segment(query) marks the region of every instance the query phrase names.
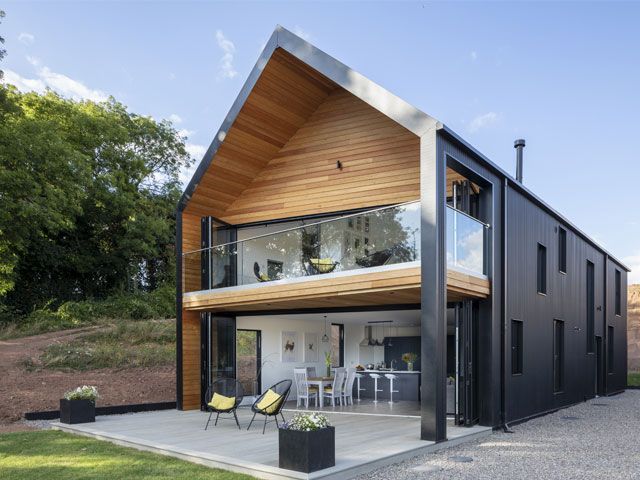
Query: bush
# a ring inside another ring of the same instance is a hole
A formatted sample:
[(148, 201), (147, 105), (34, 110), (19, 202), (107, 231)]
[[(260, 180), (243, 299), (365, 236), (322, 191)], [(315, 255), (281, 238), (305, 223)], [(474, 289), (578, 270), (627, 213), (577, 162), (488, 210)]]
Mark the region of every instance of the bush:
[(95, 404), (96, 399), (99, 397), (97, 389), (95, 386), (88, 386), (84, 385), (86, 386), (78, 387), (73, 390), (69, 391), (64, 394), (64, 398), (68, 400), (89, 400)]
[[(62, 304), (57, 309), (53, 308), (50, 303), (41, 308), (35, 310), (24, 318), (6, 323), (0, 329), (0, 338), (11, 338), (91, 325), (107, 320), (141, 320), (175, 318), (175, 288), (170, 285), (165, 285), (151, 292), (139, 292), (127, 294), (121, 294), (101, 300), (69, 301)], [(2, 310), (3, 315), (9, 316), (8, 312)]]

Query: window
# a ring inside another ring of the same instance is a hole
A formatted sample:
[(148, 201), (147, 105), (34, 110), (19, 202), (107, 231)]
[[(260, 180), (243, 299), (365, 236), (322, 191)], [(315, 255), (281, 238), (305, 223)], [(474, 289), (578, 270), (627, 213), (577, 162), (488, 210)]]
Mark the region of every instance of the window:
[(559, 243), (558, 255), (559, 271), (563, 273), (567, 273), (567, 232), (564, 228), (559, 227), (558, 235)]
[(538, 244), (537, 255), (537, 289), (538, 293), (543, 294), (547, 294), (547, 258), (546, 256), (547, 250), (545, 246), (541, 244)]
[(511, 320), (511, 365), (512, 375), (519, 375), (523, 373), (523, 322), (519, 320)]
[(615, 315), (621, 316), (621, 273), (618, 269), (615, 272)]
[(554, 393), (562, 392), (564, 389), (564, 321), (560, 320), (554, 319), (553, 348), (553, 369), (554, 389)]
[(331, 323), (331, 366), (335, 368), (336, 367), (344, 367), (344, 324), (335, 324)]
[(609, 375), (614, 373), (614, 326), (608, 326), (607, 331), (607, 371)]
[(595, 291), (594, 284), (595, 280), (594, 273), (594, 264), (587, 260), (586, 297), (587, 301), (586, 306), (586, 319), (587, 353), (594, 353), (594, 342), (595, 340), (594, 333), (595, 297)]

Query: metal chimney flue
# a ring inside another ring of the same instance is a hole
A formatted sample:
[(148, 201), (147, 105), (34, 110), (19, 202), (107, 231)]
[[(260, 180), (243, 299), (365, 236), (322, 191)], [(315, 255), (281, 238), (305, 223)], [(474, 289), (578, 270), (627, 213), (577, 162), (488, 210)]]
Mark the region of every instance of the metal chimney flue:
[(518, 139), (514, 141), (514, 147), (516, 150), (516, 180), (521, 183), (523, 182), (523, 150), (525, 146), (525, 139)]

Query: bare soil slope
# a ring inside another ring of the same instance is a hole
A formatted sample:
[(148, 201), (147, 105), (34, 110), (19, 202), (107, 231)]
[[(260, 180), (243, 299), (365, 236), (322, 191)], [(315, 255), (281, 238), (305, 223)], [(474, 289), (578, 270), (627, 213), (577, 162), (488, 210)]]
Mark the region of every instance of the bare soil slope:
[(92, 331), (98, 327), (61, 331), (17, 339), (0, 341), (0, 432), (14, 430), (21, 427), (15, 424), (25, 412), (58, 409), (59, 400), (66, 391), (81, 385), (97, 385), (101, 397), (96, 404), (100, 406), (169, 401), (175, 401), (175, 368), (171, 366), (147, 368), (116, 369), (105, 369), (82, 372), (69, 372), (44, 370), (28, 371), (24, 365), (29, 361), (36, 362), (44, 348), (54, 343), (65, 343), (77, 337)]

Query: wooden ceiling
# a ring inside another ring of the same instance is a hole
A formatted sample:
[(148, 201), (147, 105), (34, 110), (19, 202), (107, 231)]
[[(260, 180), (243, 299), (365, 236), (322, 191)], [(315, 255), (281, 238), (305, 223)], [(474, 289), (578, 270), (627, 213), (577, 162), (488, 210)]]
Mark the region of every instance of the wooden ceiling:
[(277, 49), (268, 62), (217, 152), (214, 160), (201, 180), (184, 212), (199, 215), (210, 215), (220, 218), (226, 209), (241, 193), (327, 97), (338, 85), (282, 50)]

